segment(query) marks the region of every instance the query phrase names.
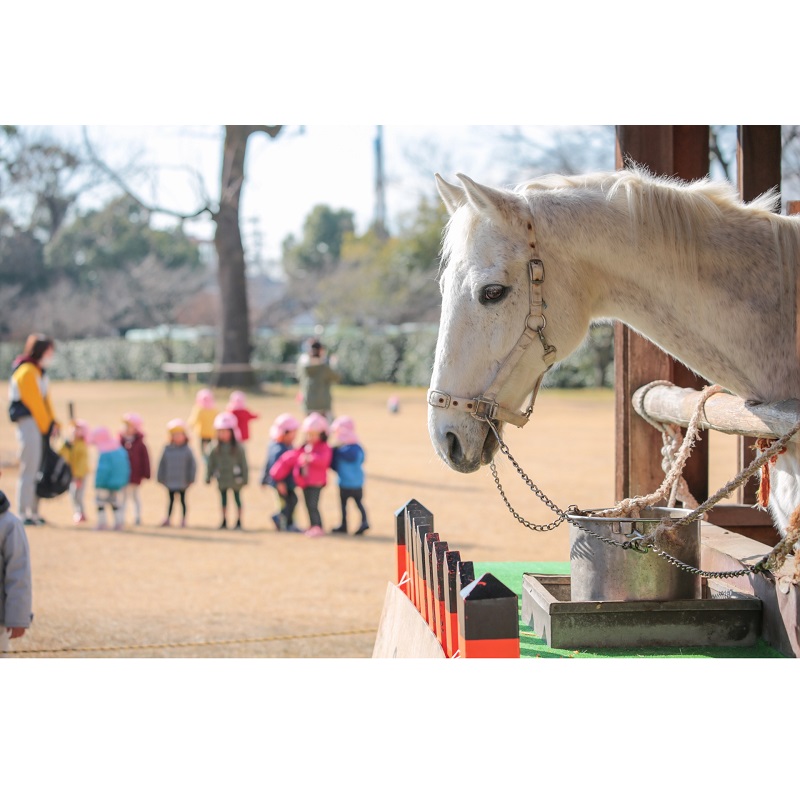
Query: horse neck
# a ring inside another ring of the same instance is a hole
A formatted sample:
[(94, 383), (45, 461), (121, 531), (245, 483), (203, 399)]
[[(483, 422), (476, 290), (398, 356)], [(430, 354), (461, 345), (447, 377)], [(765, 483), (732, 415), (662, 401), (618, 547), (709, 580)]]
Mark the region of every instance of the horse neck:
[[(619, 319), (648, 338), (703, 377), (749, 399), (772, 400), (800, 395), (794, 336), (794, 279), (772, 265), (777, 261), (770, 223), (761, 218), (745, 232), (721, 220), (712, 232), (697, 230), (683, 240), (691, 244), (690, 250), (674, 239), (635, 230), (631, 217), (622, 206), (594, 196), (584, 203), (564, 204), (562, 200), (548, 206), (545, 198), (532, 206), (540, 248), (546, 263), (551, 260), (568, 293), (560, 298), (565, 308), (576, 298), (590, 319)], [(785, 303), (789, 287), (791, 304)]]

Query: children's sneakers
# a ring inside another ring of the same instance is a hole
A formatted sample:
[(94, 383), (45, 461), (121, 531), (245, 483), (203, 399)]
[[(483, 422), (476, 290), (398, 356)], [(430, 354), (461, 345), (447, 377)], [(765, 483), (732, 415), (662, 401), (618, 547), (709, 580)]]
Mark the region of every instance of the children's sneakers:
[(326, 535), (324, 529), (320, 526), (312, 526), (304, 532), (307, 537), (314, 538)]
[(271, 518), (275, 526), (276, 530), (280, 531), (283, 530), (282, 523), (281, 515), (277, 513), (271, 516)]
[(355, 531), (355, 535), (363, 535), (370, 528), (369, 524), (365, 523), (364, 523)]

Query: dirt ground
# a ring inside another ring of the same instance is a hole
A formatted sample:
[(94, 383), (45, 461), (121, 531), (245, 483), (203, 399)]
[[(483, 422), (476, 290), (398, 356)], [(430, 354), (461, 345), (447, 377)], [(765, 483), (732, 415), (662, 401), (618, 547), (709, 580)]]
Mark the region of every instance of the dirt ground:
[[(270, 421), (285, 410), (300, 416), (293, 387), (272, 385), (249, 397), (251, 408), (259, 415), (246, 448), (252, 476), (244, 493), (245, 531), (221, 531), (218, 493), (201, 481), (188, 491), (188, 527), (159, 528), (166, 509), (166, 491), (153, 480), (143, 484), (143, 523), (120, 532), (94, 530), (93, 490), (88, 489), (89, 522), (74, 526), (67, 495), (40, 504), (45, 526), (27, 528), (32, 554), (35, 622), (26, 636), (14, 643), (18, 658), (370, 658), (387, 585), (395, 579), (394, 513), (412, 497), (431, 509), (439, 535), (467, 561), (568, 560), (566, 527), (548, 534), (534, 533), (515, 521), (502, 502), (488, 469), (466, 476), (448, 470), (434, 453), (427, 434), (425, 389), (387, 386), (335, 387), (334, 413), (353, 415), (367, 456), (365, 498), (372, 528), (363, 537), (331, 535), (316, 539), (274, 531), (270, 518), (276, 509), (273, 490), (259, 486)], [(555, 391), (542, 391), (531, 423), (523, 430), (512, 429), (506, 438), (512, 453), (533, 479), (559, 506), (602, 507), (613, 502), (614, 415), (611, 390)], [(142, 414), (154, 471), (166, 440), (165, 423), (174, 416), (188, 416), (196, 386), (179, 384), (171, 390), (159, 383), (61, 383), (51, 387), (57, 414), (65, 420), (68, 401), (93, 426), (104, 424), (118, 431), (122, 414), (129, 410)], [(532, 522), (543, 523), (554, 517), (524, 486), (506, 460), (499, 471), (511, 503)], [(15, 505), (16, 443), (13, 424), (0, 424), (0, 485)], [(735, 455), (723, 436), (719, 445), (712, 444), (712, 484), (724, 478)], [(332, 482), (322, 493), (323, 524), (328, 530), (339, 523), (338, 492)], [(399, 397), (399, 413), (390, 413), (386, 403), (391, 395)], [(227, 402), (227, 392), (216, 391), (218, 408)], [(300, 524), (307, 520), (301, 503)], [(351, 509), (350, 531), (356, 527)]]

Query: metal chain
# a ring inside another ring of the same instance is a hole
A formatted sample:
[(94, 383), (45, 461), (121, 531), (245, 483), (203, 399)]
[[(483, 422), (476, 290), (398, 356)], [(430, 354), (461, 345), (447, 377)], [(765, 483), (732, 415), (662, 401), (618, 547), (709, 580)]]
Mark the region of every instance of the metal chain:
[[(634, 528), (629, 536), (630, 540), (626, 542), (620, 542), (606, 537), (581, 525), (573, 520), (569, 523), (593, 537), (607, 544), (626, 550), (635, 550), (641, 553), (652, 552), (661, 557), (677, 568), (702, 577), (711, 578), (722, 578), (737, 577), (766, 571), (767, 555), (755, 564), (736, 571), (707, 571), (683, 562), (652, 544), (641, 546), (637, 543), (645, 537)], [(560, 509), (527, 475), (513, 456), (491, 420), (487, 421), (499, 443), (499, 450), (507, 457), (523, 480), (541, 502), (557, 514), (556, 521), (543, 525), (538, 525), (527, 520), (517, 513), (509, 501), (501, 485), (494, 460), (490, 461), (490, 468), (496, 485), (507, 507), (516, 520), (528, 528), (540, 532), (546, 532), (554, 529), (567, 520), (569, 514), (577, 515), (581, 513), (577, 506), (571, 505), (566, 512)], [(681, 527), (689, 522), (684, 522), (685, 518), (678, 521), (674, 527)]]

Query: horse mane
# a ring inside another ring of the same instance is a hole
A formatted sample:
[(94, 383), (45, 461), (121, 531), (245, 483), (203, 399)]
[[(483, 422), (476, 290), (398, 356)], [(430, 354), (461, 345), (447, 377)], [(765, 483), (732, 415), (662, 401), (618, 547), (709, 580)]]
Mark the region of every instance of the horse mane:
[(661, 214), (667, 221), (677, 207), (698, 217), (716, 216), (720, 214), (743, 212), (750, 215), (767, 217), (775, 213), (779, 197), (778, 189), (771, 189), (748, 203), (742, 202), (733, 185), (725, 181), (714, 181), (707, 177), (693, 181), (686, 181), (675, 177), (659, 176), (653, 174), (640, 165), (634, 165), (629, 169), (612, 172), (600, 172), (571, 176), (552, 174), (542, 176), (516, 186), (513, 192), (524, 195), (534, 191), (579, 188), (601, 191), (610, 201), (617, 200), (622, 193), (630, 206), (648, 210), (649, 214)]
[(585, 190), (603, 195), (609, 203), (621, 206), (629, 213), (633, 238), (637, 239), (640, 231), (658, 232), (674, 249), (676, 261), (689, 270), (696, 267), (694, 244), (696, 235), (708, 226), (723, 220), (741, 226), (761, 227), (764, 221), (770, 225), (782, 282), (791, 280), (800, 254), (800, 220), (778, 214), (780, 194), (776, 188), (763, 193), (751, 201), (744, 203), (731, 183), (707, 178), (689, 181), (673, 177), (656, 176), (640, 165), (633, 164), (630, 169), (570, 176), (552, 174), (539, 177), (516, 186), (514, 192), (526, 198), (529, 204), (536, 193), (544, 191)]

